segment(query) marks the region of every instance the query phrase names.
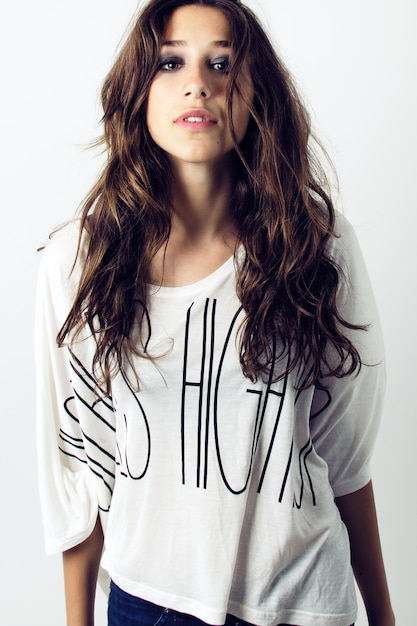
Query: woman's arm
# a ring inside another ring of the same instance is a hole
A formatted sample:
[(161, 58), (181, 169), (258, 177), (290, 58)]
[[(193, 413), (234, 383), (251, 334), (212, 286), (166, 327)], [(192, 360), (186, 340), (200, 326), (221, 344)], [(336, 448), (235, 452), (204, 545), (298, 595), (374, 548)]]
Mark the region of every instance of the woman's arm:
[(370, 481), (365, 487), (353, 493), (337, 498), (336, 503), (338, 507), (343, 521), (347, 528), (351, 544), (352, 566), (367, 612), (370, 626), (392, 626), (396, 623), (390, 599), (381, 548), (377, 520), (372, 483)]
[(67, 626), (94, 626), (94, 605), (98, 571), (103, 545), (103, 532), (98, 518), (95, 527), (91, 535), (83, 542), (77, 546), (64, 552), (63, 557)]

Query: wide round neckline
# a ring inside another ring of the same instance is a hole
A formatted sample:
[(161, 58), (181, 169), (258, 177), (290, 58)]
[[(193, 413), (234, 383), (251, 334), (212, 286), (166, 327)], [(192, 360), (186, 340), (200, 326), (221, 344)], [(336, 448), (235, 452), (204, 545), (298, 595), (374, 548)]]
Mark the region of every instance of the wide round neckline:
[(161, 286), (153, 284), (148, 284), (149, 295), (152, 297), (159, 297), (184, 295), (199, 292), (209, 287), (217, 282), (230, 272), (230, 270), (234, 263), (234, 255), (231, 255), (226, 261), (210, 274), (195, 282), (181, 286)]

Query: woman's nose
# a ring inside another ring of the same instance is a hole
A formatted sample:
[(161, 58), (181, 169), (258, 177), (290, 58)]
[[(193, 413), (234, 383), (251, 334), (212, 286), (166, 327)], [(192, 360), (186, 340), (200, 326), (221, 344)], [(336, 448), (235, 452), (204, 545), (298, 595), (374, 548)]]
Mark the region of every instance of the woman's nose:
[(197, 67), (192, 67), (187, 74), (184, 86), (184, 95), (189, 98), (192, 97), (196, 99), (201, 98), (206, 98), (210, 96), (210, 90), (208, 77), (206, 73), (203, 68)]

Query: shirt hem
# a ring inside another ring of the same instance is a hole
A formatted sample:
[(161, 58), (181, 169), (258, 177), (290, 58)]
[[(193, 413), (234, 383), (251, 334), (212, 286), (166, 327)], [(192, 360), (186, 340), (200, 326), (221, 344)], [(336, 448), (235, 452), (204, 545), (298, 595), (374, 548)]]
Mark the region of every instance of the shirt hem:
[(127, 593), (166, 608), (193, 616), (213, 626), (224, 625), (228, 613), (237, 618), (259, 626), (274, 626), (285, 623), (301, 624), (305, 626), (348, 626), (357, 620), (357, 608), (342, 614), (334, 614), (312, 613), (294, 608), (288, 608), (275, 612), (258, 611), (231, 601), (227, 602), (227, 607), (221, 611), (213, 609), (194, 600), (160, 591), (129, 580), (117, 574), (113, 573), (111, 577), (115, 584)]
[(278, 612), (274, 612), (270, 613), (256, 610), (230, 602), (228, 612), (240, 619), (261, 626), (275, 626), (278, 624), (301, 624), (304, 626), (347, 626), (353, 624), (357, 618), (357, 608), (346, 613), (338, 614), (332, 614), (314, 613), (294, 608), (283, 609)]

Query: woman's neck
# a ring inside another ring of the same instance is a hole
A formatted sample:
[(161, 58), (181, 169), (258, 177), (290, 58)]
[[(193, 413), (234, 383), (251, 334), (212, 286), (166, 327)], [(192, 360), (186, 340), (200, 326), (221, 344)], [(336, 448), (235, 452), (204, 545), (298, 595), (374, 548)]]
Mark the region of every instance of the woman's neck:
[(196, 164), (182, 164), (181, 169), (177, 168), (174, 172), (172, 195), (173, 214), (172, 223), (172, 234), (176, 231), (192, 241), (198, 239), (208, 240), (222, 237), (225, 231), (229, 231), (231, 226), (231, 211), (230, 202), (233, 179), (231, 168), (224, 164), (210, 167), (205, 164)]
[(175, 171), (173, 179), (172, 200), (173, 210), (169, 240), (157, 254), (151, 264), (151, 282), (167, 286), (180, 286), (194, 282), (208, 275), (225, 262), (234, 252), (237, 236), (235, 225), (232, 217), (230, 203), (233, 180), (231, 169), (226, 167), (213, 169), (193, 164), (186, 164), (190, 167), (182, 167), (181, 172)]

